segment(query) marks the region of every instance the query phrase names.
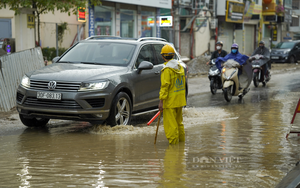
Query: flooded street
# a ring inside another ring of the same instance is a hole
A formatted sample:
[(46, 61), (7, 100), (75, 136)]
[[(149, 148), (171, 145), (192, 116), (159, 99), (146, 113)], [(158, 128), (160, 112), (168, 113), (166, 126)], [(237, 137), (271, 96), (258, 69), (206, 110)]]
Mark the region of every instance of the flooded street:
[[(22, 125), (16, 113), (0, 120), (0, 167), (0, 187), (120, 187), (221, 187), (275, 187), (287, 173), (294, 167), (296, 162), (300, 160), (300, 137), (292, 133), (288, 139), (284, 138), (289, 130), (292, 117), (300, 96), (300, 75), (299, 71), (273, 75), (271, 80), (264, 89), (261, 85), (255, 89), (252, 82), (250, 91), (240, 103), (235, 96), (230, 103), (226, 102), (219, 89), (217, 95), (211, 95), (208, 85), (208, 79), (204, 77), (190, 79), (190, 94), (188, 100), (188, 106), (183, 111), (186, 136), (186, 142), (178, 145), (169, 145), (164, 133), (162, 122), (160, 127), (156, 145), (153, 144), (156, 130), (156, 121), (149, 126), (145, 125), (155, 113), (133, 118), (130, 126), (109, 127), (100, 125), (94, 126), (85, 122), (51, 120), (47, 128), (43, 129), (31, 129)], [(297, 115), (293, 129), (300, 130), (300, 114)]]

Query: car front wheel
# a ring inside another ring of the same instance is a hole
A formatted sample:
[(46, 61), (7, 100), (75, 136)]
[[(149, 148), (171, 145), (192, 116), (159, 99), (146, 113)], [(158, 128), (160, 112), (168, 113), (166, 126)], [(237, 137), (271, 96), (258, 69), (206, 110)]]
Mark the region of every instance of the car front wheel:
[(132, 107), (131, 101), (128, 95), (124, 92), (119, 92), (115, 97), (112, 103), (110, 114), (107, 120), (107, 124), (111, 126), (120, 125), (126, 125), (130, 124), (131, 119)]
[(290, 63), (293, 64), (297, 61), (296, 60), (294, 56), (291, 56), (289, 59)]
[(43, 118), (29, 118), (25, 116), (24, 116), (21, 114), (19, 114), (20, 119), (23, 124), (28, 127), (42, 127), (46, 126), (46, 125), (49, 121), (49, 119)]

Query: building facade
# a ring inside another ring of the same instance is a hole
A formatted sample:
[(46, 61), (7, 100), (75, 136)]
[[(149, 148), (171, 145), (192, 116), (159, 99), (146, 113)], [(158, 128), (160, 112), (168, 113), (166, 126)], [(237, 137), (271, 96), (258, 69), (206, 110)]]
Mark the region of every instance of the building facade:
[[(154, 0), (150, 1), (142, 0), (133, 0), (129, 1), (123, 0), (103, 0), (101, 6), (89, 6), (88, 13), (88, 36), (99, 35), (111, 35), (116, 36), (133, 38), (148, 37), (162, 37), (160, 26), (162, 26), (158, 24), (163, 24), (160, 19), (163, 11), (172, 9), (172, 0)], [(172, 27), (173, 21), (167, 18), (166, 17), (165, 23), (169, 22), (169, 26), (165, 27)], [(165, 16), (171, 16), (170, 14)]]

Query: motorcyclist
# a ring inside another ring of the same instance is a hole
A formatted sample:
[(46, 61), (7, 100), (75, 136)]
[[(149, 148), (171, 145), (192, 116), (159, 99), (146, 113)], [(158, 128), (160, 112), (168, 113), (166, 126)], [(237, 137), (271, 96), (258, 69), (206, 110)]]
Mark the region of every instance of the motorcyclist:
[(223, 44), (223, 42), (222, 41), (218, 41), (216, 44), (216, 46), (217, 50), (213, 52), (211, 56), (210, 61), (209, 60), (206, 64), (209, 65), (209, 64), (212, 59), (215, 59), (219, 57), (225, 57), (227, 54), (228, 53), (224, 50), (222, 50)]
[[(216, 60), (216, 65), (221, 72), (222, 67), (222, 63), (227, 61), (227, 60), (231, 59), (239, 63), (241, 66), (244, 65), (249, 58), (248, 56), (241, 54), (238, 50), (239, 47), (237, 43), (234, 43), (231, 47), (231, 53), (230, 53), (224, 57), (218, 57)], [(239, 71), (239, 76), (241, 73), (241, 71)]]
[(266, 62), (263, 66), (264, 71), (264, 75), (266, 75), (268, 77), (267, 73), (269, 72), (269, 67), (267, 62), (271, 59), (270, 58), (270, 52), (268, 48), (266, 46), (265, 48), (265, 43), (264, 41), (260, 41), (259, 43), (259, 47), (255, 49), (251, 56), (252, 58), (248, 59), (251, 60), (255, 57), (252, 57), (258, 54), (263, 56), (262, 59), (266, 61)]
[(238, 72), (238, 76), (240, 76), (242, 73), (242, 66), (248, 62), (246, 61), (250, 58), (249, 57), (240, 53), (239, 53), (238, 49), (239, 47), (237, 43), (234, 43), (231, 47), (231, 53), (230, 53), (224, 57), (218, 57), (216, 60), (216, 65), (221, 72), (222, 67), (222, 63), (227, 61), (227, 60), (231, 59), (239, 63), (240, 65)]

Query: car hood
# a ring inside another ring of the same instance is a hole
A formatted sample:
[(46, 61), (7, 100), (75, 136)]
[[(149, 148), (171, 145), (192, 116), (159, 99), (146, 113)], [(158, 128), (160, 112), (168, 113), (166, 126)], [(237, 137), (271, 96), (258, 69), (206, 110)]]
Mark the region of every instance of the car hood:
[(281, 52), (286, 51), (291, 49), (287, 48), (285, 49), (272, 49), (271, 52)]
[(128, 68), (127, 67), (113, 66), (101, 65), (79, 64), (54, 63), (56, 64), (53, 64), (34, 71), (29, 74), (30, 79), (37, 80), (44, 80), (65, 81), (80, 82), (85, 81), (103, 79), (109, 78), (111, 76), (119, 73), (123, 73), (127, 72)]

